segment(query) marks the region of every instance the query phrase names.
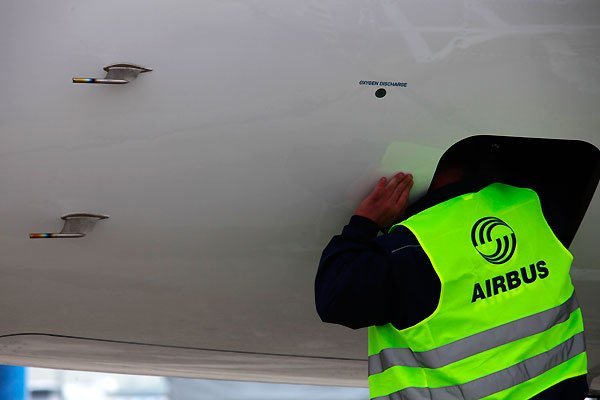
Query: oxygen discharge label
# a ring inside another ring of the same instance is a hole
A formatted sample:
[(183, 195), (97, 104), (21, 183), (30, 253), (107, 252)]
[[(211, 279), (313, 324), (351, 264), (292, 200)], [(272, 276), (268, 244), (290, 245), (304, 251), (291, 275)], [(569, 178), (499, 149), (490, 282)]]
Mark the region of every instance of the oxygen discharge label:
[(359, 85), (375, 86), (386, 87), (402, 87), (406, 88), (408, 83), (406, 82), (401, 82), (383, 81), (361, 80), (360, 82), (359, 80)]

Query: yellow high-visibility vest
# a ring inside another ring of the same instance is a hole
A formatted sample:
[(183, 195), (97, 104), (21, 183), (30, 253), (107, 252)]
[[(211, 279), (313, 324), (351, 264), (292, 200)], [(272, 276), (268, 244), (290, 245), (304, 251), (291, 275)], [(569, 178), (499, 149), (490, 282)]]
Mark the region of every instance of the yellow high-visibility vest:
[(369, 382), (371, 398), (379, 400), (424, 400), (527, 399), (561, 381), (587, 373), (587, 360), (581, 311), (577, 303), (569, 273), (573, 257), (554, 235), (543, 216), (538, 196), (531, 190), (495, 183), (476, 193), (461, 195), (430, 208), (392, 227), (390, 231), (403, 224), (415, 235), (431, 262), (441, 282), (440, 302), (431, 316), (409, 328), (398, 330), (391, 324), (369, 327)]

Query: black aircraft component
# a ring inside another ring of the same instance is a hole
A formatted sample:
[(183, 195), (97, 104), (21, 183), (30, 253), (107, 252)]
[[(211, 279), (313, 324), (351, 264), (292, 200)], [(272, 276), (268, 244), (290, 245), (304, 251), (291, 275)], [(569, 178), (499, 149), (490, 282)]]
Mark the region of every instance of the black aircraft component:
[(588, 208), (600, 178), (600, 150), (593, 145), (584, 141), (555, 139), (480, 135), (466, 138), (451, 146), (442, 156), (432, 180), (432, 185), (449, 174), (460, 174), (462, 178), (484, 183), (499, 182), (519, 187), (526, 187), (535, 190), (539, 196), (546, 219), (561, 242), (567, 247), (571, 244)]

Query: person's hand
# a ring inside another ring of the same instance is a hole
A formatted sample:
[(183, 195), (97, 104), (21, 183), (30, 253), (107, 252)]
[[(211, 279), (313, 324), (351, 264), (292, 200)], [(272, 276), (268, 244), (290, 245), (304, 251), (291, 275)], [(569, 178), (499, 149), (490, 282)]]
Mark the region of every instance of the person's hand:
[(389, 181), (384, 177), (380, 178), (379, 182), (374, 189), (359, 205), (354, 214), (368, 218), (376, 223), (381, 230), (385, 230), (401, 219), (406, 209), (408, 200), (409, 193), (413, 185), (412, 175), (399, 172)]

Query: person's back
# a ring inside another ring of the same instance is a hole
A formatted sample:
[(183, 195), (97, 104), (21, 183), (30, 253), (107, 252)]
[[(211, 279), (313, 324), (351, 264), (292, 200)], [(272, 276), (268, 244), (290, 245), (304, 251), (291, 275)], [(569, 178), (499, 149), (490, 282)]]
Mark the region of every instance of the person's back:
[(369, 358), (371, 394), (373, 398), (395, 398), (418, 399), (429, 396), (433, 399), (481, 399), (492, 395), (498, 399), (529, 398), (568, 377), (584, 374), (587, 366), (582, 319), (568, 274), (572, 257), (554, 236), (542, 217), (538, 199), (533, 191), (493, 183), (477, 193), (460, 196), (432, 207), (401, 223), (413, 232), (431, 261), (441, 282), (441, 293), (438, 307), (433, 315), (415, 326), (400, 331), (391, 325), (369, 327)]
[[(564, 397), (551, 397), (577, 399), (576, 390), (585, 396), (585, 356), (583, 345), (581, 315), (577, 308), (568, 274), (571, 258), (569, 253), (561, 246), (545, 223), (535, 194), (512, 189), (503, 191), (525, 198), (529, 208), (505, 198), (497, 185), (474, 200), (472, 195), (460, 197), (429, 208), (403, 223), (418, 239), (418, 245), (407, 245), (394, 249), (390, 253), (422, 246), (440, 281), (441, 294), (435, 313), (426, 316), (414, 326), (399, 326), (391, 318), (378, 317), (371, 328), (369, 348), (370, 380), (373, 398), (392, 399), (453, 399), (502, 398), (529, 398), (547, 388), (557, 394), (569, 379), (577, 376)], [(522, 212), (507, 213), (506, 208), (521, 208)], [(381, 242), (392, 242), (393, 233)], [(317, 304), (319, 300), (319, 275), (317, 281)], [(405, 304), (401, 307), (419, 307), (419, 304)]]

